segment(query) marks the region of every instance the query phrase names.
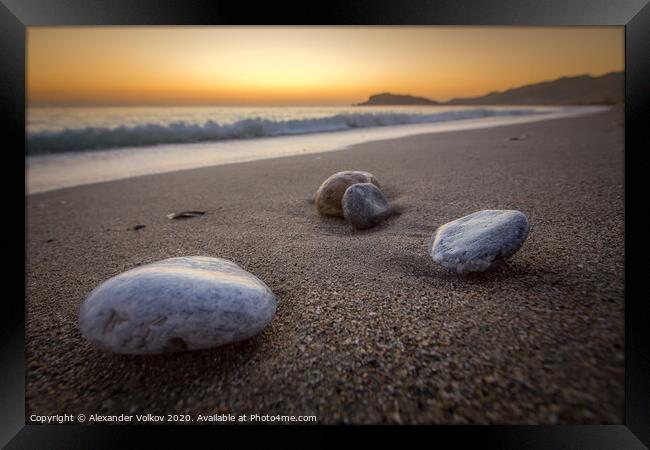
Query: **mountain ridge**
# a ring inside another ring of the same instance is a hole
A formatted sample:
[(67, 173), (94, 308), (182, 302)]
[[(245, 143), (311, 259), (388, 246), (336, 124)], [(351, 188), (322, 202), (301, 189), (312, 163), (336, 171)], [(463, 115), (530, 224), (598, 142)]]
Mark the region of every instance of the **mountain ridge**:
[(388, 92), (371, 95), (366, 102), (354, 104), (353, 106), (441, 105), (563, 105), (612, 104), (624, 102), (624, 72), (610, 72), (600, 76), (594, 76), (587, 74), (572, 76), (566, 76), (551, 80), (521, 86), (502, 91), (494, 91), (482, 96), (452, 99), (446, 102), (441, 102), (424, 97), (420, 97), (404, 94), (393, 94)]

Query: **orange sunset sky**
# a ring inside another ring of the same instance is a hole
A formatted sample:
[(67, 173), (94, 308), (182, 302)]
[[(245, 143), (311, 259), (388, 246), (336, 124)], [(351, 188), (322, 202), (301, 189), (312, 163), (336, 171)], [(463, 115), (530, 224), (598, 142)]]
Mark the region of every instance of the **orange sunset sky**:
[(364, 100), (371, 94), (385, 91), (423, 96), (438, 100), (478, 95), (569, 75), (596, 74), (624, 70), (624, 27), (522, 28), (504, 27), (29, 27), (27, 33), (27, 91), (29, 104), (73, 104), (302, 105), (346, 105)]

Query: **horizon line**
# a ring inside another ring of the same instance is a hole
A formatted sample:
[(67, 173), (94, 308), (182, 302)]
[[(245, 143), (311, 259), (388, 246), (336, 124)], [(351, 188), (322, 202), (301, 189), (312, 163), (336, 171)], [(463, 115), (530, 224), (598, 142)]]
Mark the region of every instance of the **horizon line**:
[[(164, 107), (244, 107), (329, 107), (358, 106), (359, 103), (277, 103), (230, 103), (208, 102), (173, 102), (167, 101), (155, 102), (130, 102), (126, 101), (108, 102), (78, 101), (73, 100), (60, 102), (38, 101), (30, 102), (28, 99), (25, 103), (26, 108), (53, 107)], [(358, 102), (366, 101), (372, 96), (385, 94), (411, 96), (424, 98), (439, 103), (441, 107), (447, 105), (454, 100), (480, 98), (491, 94), (507, 92), (507, 91), (533, 85), (552, 82), (567, 78), (574, 78), (585, 77), (598, 78), (617, 73), (625, 74), (625, 70), (616, 70), (597, 75), (589, 72), (571, 75), (565, 75), (537, 82), (518, 85), (502, 90), (495, 90), (469, 97), (454, 97), (444, 100), (433, 99), (421, 94), (414, 93), (406, 94), (396, 94), (390, 90), (368, 94), (365, 99)]]

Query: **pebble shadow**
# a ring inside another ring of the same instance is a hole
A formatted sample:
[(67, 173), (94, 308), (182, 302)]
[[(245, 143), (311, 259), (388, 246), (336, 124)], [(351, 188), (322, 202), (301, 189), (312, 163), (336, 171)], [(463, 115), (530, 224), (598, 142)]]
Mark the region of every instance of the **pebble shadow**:
[(439, 271), (438, 278), (445, 280), (463, 281), (470, 285), (479, 284), (500, 283), (506, 280), (515, 279), (526, 279), (538, 273), (538, 270), (526, 264), (522, 264), (514, 260), (510, 260), (501, 263), (483, 272), (464, 274), (457, 274), (449, 271), (441, 267), (437, 270)]
[(540, 274), (540, 270), (527, 264), (523, 264), (515, 260), (508, 260), (484, 272), (465, 274), (463, 275), (454, 273), (440, 266), (434, 262), (428, 254), (424, 253), (420, 255), (403, 255), (394, 257), (389, 260), (388, 264), (398, 269), (405, 276), (422, 278), (420, 277), (437, 279), (443, 281), (465, 282), (469, 285), (480, 284), (498, 283), (510, 279), (521, 279)]
[(314, 214), (318, 221), (318, 229), (325, 234), (332, 235), (344, 236), (375, 233), (383, 231), (391, 227), (402, 215), (407, 208), (402, 204), (398, 203), (391, 206), (391, 216), (376, 226), (368, 229), (358, 230), (342, 218), (338, 217), (332, 217), (322, 216), (316, 212), (315, 207), (314, 208)]
[(97, 361), (106, 361), (105, 370), (109, 370), (117, 364), (120, 369), (143, 371), (145, 378), (174, 378), (178, 375), (168, 369), (175, 366), (182, 366), (190, 364), (201, 369), (196, 373), (204, 373), (207, 378), (212, 379), (215, 373), (227, 371), (247, 364), (258, 355), (268, 332), (268, 330), (262, 334), (246, 340), (210, 349), (186, 351), (149, 355), (127, 355), (110, 353), (95, 349), (94, 351), (102, 353), (103, 358), (97, 358)]

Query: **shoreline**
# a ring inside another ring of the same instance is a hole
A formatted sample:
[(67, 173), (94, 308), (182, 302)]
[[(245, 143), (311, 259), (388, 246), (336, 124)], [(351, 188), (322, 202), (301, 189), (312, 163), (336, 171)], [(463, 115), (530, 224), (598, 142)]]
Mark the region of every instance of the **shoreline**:
[[(616, 108), (602, 114), (448, 133), (426, 134), (354, 145), (349, 151), (325, 152), (157, 174), (55, 190), (27, 196), (26, 253), (26, 418), (31, 414), (202, 414), (221, 413), (246, 414), (317, 415), (319, 423), (390, 424), (619, 424), (624, 422), (624, 169), (623, 110)], [(84, 340), (78, 331), (78, 307), (95, 286), (120, 272), (170, 256), (206, 255), (230, 259), (265, 282), (277, 296), (278, 310), (267, 330), (249, 340), (204, 351), (145, 356), (116, 355), (97, 350)], [(478, 209), (518, 209), (528, 215), (532, 227), (523, 248), (499, 269), (474, 276), (456, 277), (431, 261), (426, 244), (439, 225)], [(383, 224), (366, 232), (355, 231), (342, 220), (318, 217), (312, 199), (320, 183), (332, 173), (348, 168), (373, 172), (397, 213)], [(206, 211), (205, 216), (179, 221), (167, 220), (168, 213), (193, 209)]]
[(423, 134), (433, 134), (499, 127), (601, 113), (610, 109), (610, 106), (577, 106), (554, 112), (549, 112), (537, 115), (503, 116), (403, 125), (372, 127), (341, 131), (311, 133), (254, 139), (218, 141), (187, 144), (164, 144), (153, 146), (29, 156), (26, 160), (26, 187), (28, 195), (65, 188), (162, 173), (199, 168), (308, 154), (347, 150), (356, 145)]

